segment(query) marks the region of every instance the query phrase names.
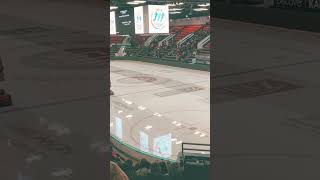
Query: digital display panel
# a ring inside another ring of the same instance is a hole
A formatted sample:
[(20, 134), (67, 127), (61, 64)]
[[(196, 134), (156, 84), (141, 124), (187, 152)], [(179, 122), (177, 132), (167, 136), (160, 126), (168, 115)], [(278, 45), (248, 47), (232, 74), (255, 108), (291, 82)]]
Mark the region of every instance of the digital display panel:
[(121, 119), (118, 117), (116, 117), (116, 126), (115, 133), (118, 138), (121, 139), (123, 138), (123, 126), (122, 119)]
[(140, 131), (140, 149), (143, 151), (148, 152), (149, 150), (149, 136), (145, 133), (142, 131)]
[(155, 138), (154, 139), (154, 144), (153, 148), (154, 154), (159, 156), (167, 158), (171, 157), (172, 153), (172, 147), (171, 134), (169, 134)]

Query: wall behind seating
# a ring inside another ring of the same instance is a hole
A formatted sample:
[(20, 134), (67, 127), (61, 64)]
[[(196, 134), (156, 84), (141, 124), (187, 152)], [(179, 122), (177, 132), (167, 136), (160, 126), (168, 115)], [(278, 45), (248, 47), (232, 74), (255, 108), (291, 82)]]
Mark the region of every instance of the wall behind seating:
[(179, 19), (178, 19), (170, 21), (170, 26), (176, 26), (193, 25), (199, 25), (203, 24), (210, 23), (210, 18), (209, 16), (205, 16), (203, 17), (198, 17), (187, 19), (189, 18)]

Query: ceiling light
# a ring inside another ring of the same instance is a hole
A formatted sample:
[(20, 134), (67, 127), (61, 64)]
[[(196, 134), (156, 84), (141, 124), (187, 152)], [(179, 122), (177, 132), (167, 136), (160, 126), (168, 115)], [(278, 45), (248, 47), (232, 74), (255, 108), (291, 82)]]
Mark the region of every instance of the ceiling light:
[(147, 1), (138, 0), (134, 0), (136, 1), (127, 2), (127, 4), (135, 5), (140, 4), (142, 4), (146, 2)]
[(131, 105), (133, 103), (130, 101), (125, 101), (126, 104)]
[(180, 14), (182, 12), (176, 11), (172, 12), (169, 12), (169, 14)]
[(194, 11), (207, 11), (209, 9), (205, 8), (195, 8)]
[(132, 115), (127, 115), (126, 118), (132, 118), (134, 116)]
[(182, 144), (182, 141), (177, 141), (176, 144), (179, 145), (177, 144)]
[(205, 7), (210, 6), (210, 3), (205, 3), (207, 4), (200, 4), (197, 6), (201, 7)]
[(146, 109), (147, 108), (143, 106), (139, 106), (138, 109), (142, 111)]
[(171, 8), (173, 9), (169, 9), (169, 11), (181, 11), (183, 9), (179, 8)]
[(207, 135), (203, 133), (199, 136), (202, 137), (206, 136)]
[(175, 125), (178, 126), (178, 127), (182, 125), (183, 124), (179, 123)]
[(127, 4), (131, 5), (135, 5), (140, 4), (140, 3), (133, 1), (131, 2), (127, 2)]
[(172, 124), (176, 124), (177, 122), (178, 121), (173, 121)]
[(118, 114), (120, 114), (124, 111), (120, 110), (119, 109)]
[(113, 123), (110, 123), (110, 127), (113, 127)]
[(197, 131), (194, 133), (196, 135), (200, 133), (201, 132)]
[(176, 138), (172, 138), (171, 141), (173, 142), (178, 140)]
[(155, 113), (152, 115), (156, 116), (161, 117), (162, 115), (158, 113)]
[(136, 0), (132, 2), (141, 3), (145, 3), (146, 1), (139, 0)]
[(153, 127), (149, 125), (144, 128), (147, 130), (148, 130), (152, 128)]
[(114, 6), (110, 6), (110, 10), (118, 9), (118, 7)]

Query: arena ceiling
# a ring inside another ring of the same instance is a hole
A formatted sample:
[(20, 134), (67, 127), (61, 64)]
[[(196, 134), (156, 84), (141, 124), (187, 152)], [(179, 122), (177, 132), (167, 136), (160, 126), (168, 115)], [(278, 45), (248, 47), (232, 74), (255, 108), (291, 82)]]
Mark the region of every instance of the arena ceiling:
[(126, 7), (131, 6), (133, 7), (145, 5), (160, 5), (169, 4), (170, 6), (170, 15), (171, 19), (189, 18), (193, 17), (208, 16), (210, 15), (210, 8), (212, 8), (209, 0), (146, 0), (142, 1), (136, 0), (111, 0), (110, 3), (110, 10), (113, 10), (120, 7)]

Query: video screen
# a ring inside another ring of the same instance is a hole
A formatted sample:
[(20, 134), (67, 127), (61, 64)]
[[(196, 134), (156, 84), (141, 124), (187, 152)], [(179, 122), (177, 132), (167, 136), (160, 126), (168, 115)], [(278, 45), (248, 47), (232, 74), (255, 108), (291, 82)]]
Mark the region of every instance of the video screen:
[(143, 151), (148, 152), (149, 150), (149, 136), (145, 133), (142, 131), (140, 131), (140, 149)]
[(154, 146), (153, 148), (154, 154), (159, 156), (167, 158), (171, 157), (172, 153), (172, 148), (171, 133), (169, 134), (155, 138), (154, 139)]
[(123, 138), (123, 126), (122, 119), (121, 119), (118, 117), (116, 117), (116, 126), (115, 133), (118, 138), (121, 139)]
[(131, 35), (135, 34), (134, 16), (134, 11), (133, 7), (127, 7), (125, 8), (119, 8), (116, 12), (116, 26), (117, 34), (120, 35)]

